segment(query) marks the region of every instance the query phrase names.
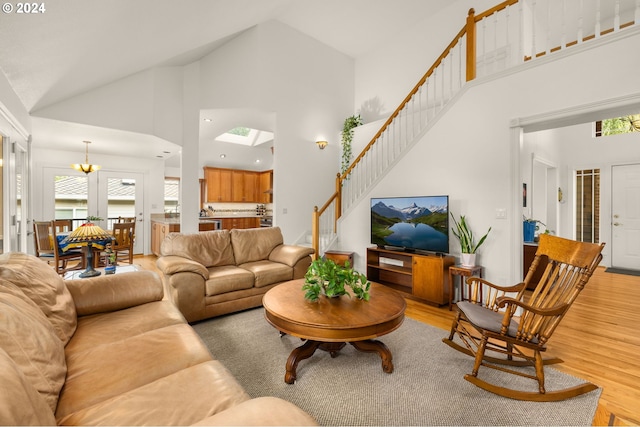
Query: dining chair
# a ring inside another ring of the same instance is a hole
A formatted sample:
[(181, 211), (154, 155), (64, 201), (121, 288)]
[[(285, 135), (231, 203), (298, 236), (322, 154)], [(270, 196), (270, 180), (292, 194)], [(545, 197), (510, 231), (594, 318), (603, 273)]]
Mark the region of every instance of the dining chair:
[(135, 222), (121, 222), (119, 223), (114, 223), (112, 234), (114, 241), (111, 248), (115, 254), (116, 262), (119, 260), (124, 259), (128, 260), (129, 265), (133, 263), (133, 250), (135, 227)]
[[(58, 274), (63, 275), (68, 271), (84, 269), (87, 263), (87, 258), (85, 252), (81, 249), (73, 249), (63, 252), (59, 244), (59, 233), (66, 233), (71, 231), (71, 220), (56, 220), (52, 221), (34, 221), (33, 227), (36, 243), (36, 256), (51, 264)], [(69, 264), (70, 261), (78, 261), (75, 263)]]
[(34, 221), (33, 223), (35, 250), (35, 255), (41, 259), (48, 263), (55, 260), (54, 250), (55, 250), (51, 233), (50, 234), (51, 221)]
[(119, 216), (116, 221), (118, 223), (134, 223), (134, 226), (132, 235), (132, 239), (135, 243), (135, 227), (136, 217), (127, 217)]
[(72, 220), (70, 219), (57, 219), (59, 220), (54, 220), (54, 225), (57, 234), (66, 233), (70, 233), (72, 230)]

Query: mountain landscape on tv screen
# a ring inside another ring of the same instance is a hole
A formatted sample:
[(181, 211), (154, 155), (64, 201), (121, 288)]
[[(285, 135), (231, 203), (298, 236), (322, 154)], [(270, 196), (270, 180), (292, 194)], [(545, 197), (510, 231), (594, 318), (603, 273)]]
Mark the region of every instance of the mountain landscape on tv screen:
[(445, 204), (437, 205), (421, 206), (414, 202), (407, 206), (394, 206), (391, 199), (383, 200), (377, 200), (373, 199), (371, 209), (371, 231), (372, 243), (381, 246), (390, 246), (448, 253), (448, 206), (445, 198)]

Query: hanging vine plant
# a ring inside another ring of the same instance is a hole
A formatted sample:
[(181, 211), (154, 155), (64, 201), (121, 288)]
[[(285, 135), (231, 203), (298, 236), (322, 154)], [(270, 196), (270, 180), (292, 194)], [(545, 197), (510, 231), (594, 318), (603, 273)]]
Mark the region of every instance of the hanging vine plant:
[(342, 155), (341, 172), (344, 173), (349, 167), (351, 163), (352, 157), (352, 146), (351, 146), (354, 134), (353, 129), (358, 126), (362, 124), (362, 120), (359, 114), (357, 114), (346, 118), (343, 125), (342, 136)]

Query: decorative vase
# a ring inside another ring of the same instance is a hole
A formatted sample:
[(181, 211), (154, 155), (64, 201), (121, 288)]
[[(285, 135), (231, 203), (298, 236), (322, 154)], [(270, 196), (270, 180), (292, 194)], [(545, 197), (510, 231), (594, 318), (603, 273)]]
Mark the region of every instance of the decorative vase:
[(111, 265), (107, 265), (105, 268), (105, 274), (115, 274), (116, 269), (116, 265), (112, 264)]
[(536, 228), (536, 222), (532, 221), (523, 221), (523, 238), (524, 242), (534, 242), (534, 236)]
[(462, 253), (461, 256), (461, 265), (464, 267), (472, 267), (476, 265), (476, 255), (474, 252), (473, 254), (467, 253)]

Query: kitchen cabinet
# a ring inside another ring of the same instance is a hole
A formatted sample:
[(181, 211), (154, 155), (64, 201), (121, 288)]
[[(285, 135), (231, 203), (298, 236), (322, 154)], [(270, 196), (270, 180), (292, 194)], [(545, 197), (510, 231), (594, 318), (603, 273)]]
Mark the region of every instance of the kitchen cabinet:
[(272, 203), (273, 169), (268, 171), (260, 172), (259, 175), (259, 180), (258, 199), (259, 203)]
[(160, 257), (160, 250), (161, 244), (165, 237), (171, 232), (178, 232), (180, 228), (180, 225), (176, 223), (167, 223), (152, 221), (151, 224), (151, 249), (153, 254)]
[(228, 202), (232, 201), (232, 170), (228, 169), (211, 168), (205, 167), (205, 173), (204, 173), (206, 185), (206, 202)]
[(227, 230), (236, 229), (258, 228), (260, 225), (258, 217), (235, 217), (231, 218), (222, 218), (222, 228)]
[(261, 172), (219, 168), (204, 167), (204, 173), (206, 185), (206, 202), (233, 202), (256, 203), (264, 203), (260, 189), (261, 183)]
[(236, 170), (232, 170), (231, 174), (232, 202), (258, 202), (257, 195), (258, 173), (250, 171)]
[(218, 229), (217, 225), (219, 224), (215, 221), (200, 221), (199, 226), (199, 230), (200, 232), (205, 231), (210, 231)]

